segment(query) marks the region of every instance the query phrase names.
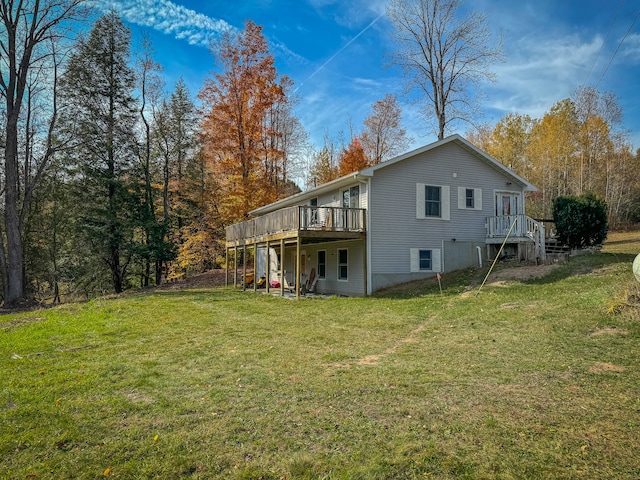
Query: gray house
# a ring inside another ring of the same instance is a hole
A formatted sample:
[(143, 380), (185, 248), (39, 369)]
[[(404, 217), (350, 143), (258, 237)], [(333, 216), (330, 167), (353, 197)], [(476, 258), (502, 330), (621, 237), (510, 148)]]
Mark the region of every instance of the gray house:
[(534, 186), (456, 134), (382, 163), (254, 210), (250, 220), (230, 226), (226, 230), (227, 253), (248, 249), (279, 258), (277, 263), (267, 260), (264, 265), (276, 265), (278, 272), (266, 272), (266, 278), (279, 278), (277, 289), (291, 288), (298, 296), (313, 279), (316, 291), (354, 296), (366, 295), (389, 286), (474, 266), (493, 258), (507, 237), (504, 252), (525, 259), (544, 259), (544, 227), (525, 215), (525, 191), (536, 191)]

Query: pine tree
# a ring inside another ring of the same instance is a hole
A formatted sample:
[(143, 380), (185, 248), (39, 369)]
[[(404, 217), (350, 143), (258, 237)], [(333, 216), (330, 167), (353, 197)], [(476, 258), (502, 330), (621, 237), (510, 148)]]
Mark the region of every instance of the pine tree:
[(126, 286), (127, 269), (134, 253), (135, 212), (139, 209), (140, 199), (133, 194), (132, 177), (136, 148), (134, 133), (136, 114), (136, 103), (132, 95), (135, 86), (133, 73), (128, 64), (130, 55), (130, 33), (115, 13), (111, 12), (97, 21), (87, 40), (81, 40), (70, 60), (68, 68), (62, 79), (62, 93), (71, 113), (62, 119), (65, 129), (73, 130), (78, 141), (74, 154), (77, 170), (74, 180), (78, 204), (84, 206), (78, 221), (79, 231), (88, 245), (107, 267), (111, 275), (113, 290), (119, 294)]

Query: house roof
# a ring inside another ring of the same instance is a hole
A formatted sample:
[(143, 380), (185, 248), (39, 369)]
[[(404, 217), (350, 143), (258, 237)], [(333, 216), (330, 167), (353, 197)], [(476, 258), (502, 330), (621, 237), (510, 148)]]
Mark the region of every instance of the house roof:
[(506, 176), (510, 178), (512, 182), (519, 185), (529, 191), (537, 191), (536, 187), (492, 157), (482, 151), (458, 134), (454, 134), (443, 139), (408, 152), (387, 161), (347, 175), (309, 190), (282, 199), (249, 212), (253, 216), (259, 216), (279, 209), (298, 204), (303, 201), (319, 196), (324, 193), (336, 190), (373, 176), (378, 170), (383, 169), (395, 164), (450, 143), (455, 143)]

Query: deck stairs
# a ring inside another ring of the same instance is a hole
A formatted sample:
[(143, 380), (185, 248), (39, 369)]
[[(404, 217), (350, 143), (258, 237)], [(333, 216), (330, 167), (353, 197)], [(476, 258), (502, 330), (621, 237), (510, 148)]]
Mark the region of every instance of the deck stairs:
[(545, 248), (547, 255), (553, 258), (557, 258), (568, 257), (571, 251), (570, 247), (564, 244), (559, 242), (556, 238), (547, 238), (545, 244)]

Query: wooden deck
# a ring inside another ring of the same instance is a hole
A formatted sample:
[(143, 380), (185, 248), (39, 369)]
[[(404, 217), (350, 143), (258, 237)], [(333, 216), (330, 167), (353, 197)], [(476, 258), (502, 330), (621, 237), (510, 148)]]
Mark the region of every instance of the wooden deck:
[(286, 208), (230, 226), (226, 228), (226, 247), (230, 248), (293, 239), (309, 240), (314, 241), (363, 238), (366, 234), (366, 210), (358, 208), (296, 206)]
[(543, 224), (525, 215), (509, 215), (492, 217), (488, 217), (486, 225), (487, 231), (486, 244), (502, 244), (506, 238), (508, 243), (534, 243), (537, 254), (541, 259), (546, 259), (545, 238), (545, 229)]

